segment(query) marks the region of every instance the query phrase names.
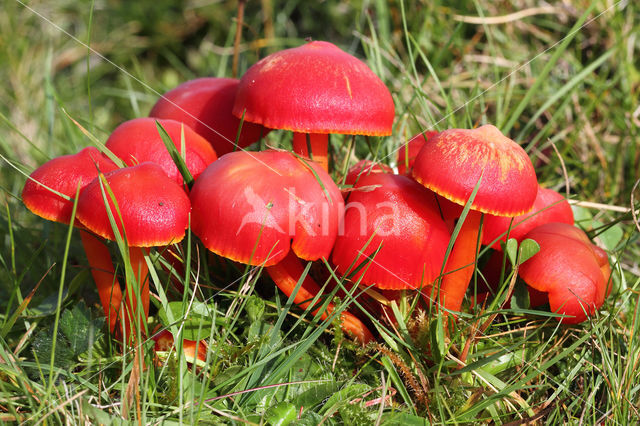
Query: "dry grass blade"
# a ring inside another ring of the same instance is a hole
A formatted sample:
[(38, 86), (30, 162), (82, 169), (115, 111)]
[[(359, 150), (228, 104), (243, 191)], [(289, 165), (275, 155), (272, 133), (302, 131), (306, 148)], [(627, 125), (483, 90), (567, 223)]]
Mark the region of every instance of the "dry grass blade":
[(454, 15), (454, 20), (461, 22), (482, 25), (489, 25), (502, 24), (517, 21), (527, 17), (544, 14), (553, 14), (558, 15), (563, 14), (563, 10), (552, 6), (543, 6), (541, 7), (537, 7), (526, 9), (506, 15), (493, 17), (482, 17), (472, 16)]

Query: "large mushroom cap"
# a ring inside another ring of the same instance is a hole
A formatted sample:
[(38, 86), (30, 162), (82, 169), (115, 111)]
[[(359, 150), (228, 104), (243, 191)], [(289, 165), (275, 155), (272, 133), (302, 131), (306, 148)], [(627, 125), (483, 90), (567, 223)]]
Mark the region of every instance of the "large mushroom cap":
[[(188, 81), (164, 94), (153, 107), (149, 115), (151, 117), (176, 120), (184, 123), (208, 140), (219, 156), (234, 151), (240, 120), (231, 114), (239, 81), (238, 79), (207, 77)], [(241, 133), (237, 143), (239, 148), (243, 148), (257, 141), (260, 137), (265, 135), (270, 130), (258, 125), (245, 121), (242, 125)]]
[(73, 201), (67, 200), (51, 191), (51, 189), (72, 198), (75, 196), (78, 186), (82, 189), (98, 175), (99, 171), (108, 172), (117, 169), (116, 165), (106, 157), (95, 147), (87, 147), (75, 154), (57, 157), (47, 162), (35, 170), (25, 184), (22, 194), (22, 198), (26, 207), (35, 214), (46, 219), (67, 224), (70, 222), (73, 205)]
[(551, 311), (570, 316), (561, 320), (567, 323), (578, 323), (583, 321), (602, 305), (606, 296), (610, 270), (606, 253), (591, 243), (584, 232), (573, 226), (563, 223), (548, 223), (535, 228), (524, 237), (535, 240), (540, 246), (540, 251), (520, 266), (519, 274), (526, 283), (537, 290), (548, 293)]
[(220, 255), (246, 264), (270, 266), (276, 264), (285, 257), (291, 248), (297, 256), (306, 260), (315, 260), (329, 255), (337, 233), (339, 221), (343, 214), (344, 206), (340, 192), (327, 173), (313, 162), (304, 162), (290, 153), (278, 151), (236, 152), (224, 155), (206, 169), (195, 183), (190, 194), (193, 207), (192, 220), (192, 229), (208, 249)]
[(304, 133), (332, 133), (374, 135), (381, 136), (390, 134), (394, 117), (394, 105), (390, 92), (381, 80), (363, 62), (328, 42), (314, 41), (298, 47), (279, 51), (264, 58), (249, 68), (240, 81), (233, 110), (234, 116), (239, 117), (245, 112), (245, 120), (263, 125), (270, 128), (284, 129)]
[(456, 203), (463, 205), (468, 201), (473, 190), (482, 176), (482, 180), (471, 209), (499, 216), (516, 216), (527, 212), (531, 209), (538, 190), (537, 180), (533, 166), (524, 149), (512, 140), (505, 136), (493, 125), (485, 125), (473, 130), (459, 129), (445, 130), (424, 144), (414, 162), (413, 177), (424, 186)]
[(493, 244), (492, 249), (501, 250), (500, 241), (506, 241), (507, 237), (506, 235), (499, 237), (509, 231), (509, 238), (514, 238), (518, 241), (522, 241), (523, 237), (531, 230), (543, 224), (553, 222), (566, 223), (570, 225), (574, 225), (574, 219), (571, 207), (565, 198), (560, 194), (553, 190), (540, 187), (539, 188), (533, 207), (529, 213), (517, 216), (512, 219), (508, 217), (488, 215), (485, 217), (483, 226), (484, 228), (482, 245), (487, 245), (500, 237), (500, 239)]
[[(350, 196), (346, 209), (344, 223), (344, 231), (338, 236), (331, 259), (340, 273), (344, 273), (370, 258), (374, 258), (353, 277), (354, 281), (362, 276), (362, 283), (384, 289), (400, 289), (426, 287), (436, 279), (442, 270), (446, 250), (450, 237), (447, 227), (440, 216), (433, 193), (405, 176), (377, 173), (361, 177)], [(357, 191), (361, 187), (376, 188), (371, 191)]]
[[(151, 162), (160, 166), (170, 178), (181, 184), (183, 183), (183, 179), (168, 151), (160, 135), (154, 118), (138, 118), (121, 123), (109, 137), (106, 143), (107, 148), (124, 161), (127, 165), (131, 166), (145, 162)], [(182, 132), (184, 131), (184, 137), (185, 151), (184, 155), (185, 163), (191, 174), (195, 178), (211, 163), (217, 159), (216, 153), (208, 142), (188, 126), (176, 120), (157, 120), (167, 132), (179, 152), (181, 151)]]
[[(111, 212), (121, 234), (125, 230), (128, 246), (149, 247), (166, 245), (183, 240), (188, 223), (190, 208), (189, 198), (179, 184), (167, 177), (163, 170), (156, 164), (147, 162), (136, 166), (116, 170), (104, 175), (104, 179), (108, 185), (108, 190), (100, 178), (95, 179), (84, 188), (79, 197), (77, 211), (78, 218), (85, 227), (104, 238), (114, 240), (115, 238), (103, 197), (104, 192)], [(117, 200), (118, 210), (110, 198), (109, 189)]]

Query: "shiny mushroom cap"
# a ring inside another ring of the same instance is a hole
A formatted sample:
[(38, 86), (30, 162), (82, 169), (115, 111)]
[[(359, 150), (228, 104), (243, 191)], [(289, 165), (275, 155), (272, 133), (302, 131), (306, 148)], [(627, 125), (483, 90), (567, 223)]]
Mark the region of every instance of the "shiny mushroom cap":
[(339, 221), (343, 214), (344, 204), (339, 190), (328, 174), (315, 163), (302, 160), (290, 153), (279, 151), (236, 152), (225, 155), (208, 167), (196, 181), (190, 194), (193, 207), (192, 220), (192, 230), (209, 250), (227, 258), (247, 264), (268, 266), (277, 264), (285, 257), (291, 248), (298, 257), (307, 260), (315, 260), (329, 256), (337, 234)]
[(493, 244), (492, 249), (501, 250), (500, 242), (503, 242), (507, 240), (506, 232), (509, 231), (509, 238), (514, 238), (520, 242), (529, 231), (543, 224), (553, 222), (565, 223), (570, 225), (574, 225), (574, 219), (571, 207), (565, 198), (556, 191), (539, 187), (537, 195), (532, 208), (529, 213), (511, 218), (500, 216), (486, 215), (483, 224), (484, 229), (482, 245), (488, 245), (499, 237), (504, 234), (500, 239)]
[[(160, 135), (154, 118), (138, 118), (121, 123), (112, 133), (105, 144), (112, 152), (130, 166), (136, 165), (145, 162), (151, 162), (160, 166), (168, 176), (179, 184), (183, 184), (183, 179), (168, 151)], [(195, 179), (211, 163), (217, 159), (217, 154), (207, 141), (188, 126), (178, 121), (167, 119), (158, 121), (167, 132), (179, 152), (181, 152), (182, 132), (184, 132), (185, 157), (185, 163), (191, 174)]]
[(391, 94), (384, 84), (365, 63), (328, 42), (314, 41), (298, 47), (279, 51), (264, 58), (249, 68), (240, 81), (233, 110), (235, 117), (241, 117), (244, 111), (245, 121), (261, 124), (266, 127), (289, 130), (302, 133), (328, 133), (374, 135), (379, 136), (390, 135), (395, 112)]
[[(107, 239), (114, 240), (115, 237), (105, 204), (105, 196), (121, 236), (125, 230), (128, 246), (149, 247), (166, 245), (179, 242), (183, 239), (187, 227), (190, 210), (189, 198), (178, 183), (168, 177), (158, 165), (147, 162), (136, 166), (116, 170), (95, 179), (84, 188), (79, 197), (77, 211), (78, 219), (86, 228)], [(112, 192), (117, 203), (117, 210), (108, 192)]]
[(72, 198), (75, 196), (78, 186), (82, 189), (96, 177), (100, 171), (105, 173), (119, 168), (95, 147), (87, 147), (75, 154), (57, 157), (45, 163), (35, 170), (25, 184), (22, 193), (22, 198), (26, 207), (35, 214), (46, 219), (67, 224), (70, 222), (73, 205), (73, 200), (67, 200), (53, 192), (50, 189)]
[(540, 251), (520, 266), (519, 275), (528, 285), (539, 291), (547, 293), (551, 310), (568, 317), (562, 318), (563, 322), (571, 324), (583, 322), (602, 305), (607, 294), (610, 270), (607, 256), (604, 251), (591, 243), (585, 233), (576, 227), (563, 223), (548, 223), (532, 229), (524, 238), (535, 240), (540, 246)]
[(531, 161), (522, 147), (504, 135), (494, 125), (485, 125), (473, 130), (459, 129), (445, 130), (424, 144), (414, 162), (413, 178), (429, 189), (460, 205), (464, 205), (469, 199), (474, 188), (482, 176), (479, 189), (472, 205), (472, 209), (485, 213), (501, 216), (514, 216), (526, 213), (532, 208), (538, 189), (537, 179)]
[(424, 289), (438, 277), (442, 269), (445, 253), (450, 237), (447, 227), (441, 217), (432, 192), (427, 190), (412, 180), (404, 176), (377, 173), (361, 177), (355, 188), (370, 187), (375, 189), (368, 191), (355, 191), (351, 193), (346, 209), (344, 221), (344, 230), (337, 238), (332, 257), (332, 261), (340, 273), (344, 274), (372, 258), (368, 265), (360, 269), (352, 280), (356, 280), (362, 277), (362, 285), (373, 285), (382, 289), (415, 289), (420, 287)]
[[(151, 117), (176, 120), (184, 123), (208, 140), (219, 156), (234, 151), (240, 120), (231, 114), (236, 95), (239, 79), (207, 77), (191, 80), (181, 84), (163, 95), (153, 107), (149, 115)], [(241, 133), (237, 144), (239, 148), (247, 147), (268, 133), (269, 129), (245, 120), (242, 124)]]

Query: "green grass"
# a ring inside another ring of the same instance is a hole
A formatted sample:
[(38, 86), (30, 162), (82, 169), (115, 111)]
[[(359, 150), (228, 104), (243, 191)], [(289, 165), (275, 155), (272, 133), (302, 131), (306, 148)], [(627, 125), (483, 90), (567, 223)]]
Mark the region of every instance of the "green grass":
[[(640, 417), (640, 379), (636, 372), (639, 358), (640, 232), (631, 215), (610, 206), (630, 208), (633, 188), (640, 177), (640, 7), (634, 2), (572, 0), (551, 11), (500, 23), (482, 19), (472, 24), (467, 17), (497, 17), (540, 6), (533, 0), (441, 2), (248, 1), (239, 65), (240, 72), (268, 53), (302, 43), (305, 37), (331, 41), (366, 60), (392, 91), (397, 108), (393, 135), (388, 138), (357, 139), (353, 155), (347, 138), (331, 137), (335, 165), (373, 157), (394, 166), (396, 149), (420, 130), (496, 124), (528, 149), (542, 185), (569, 193), (572, 199), (605, 204), (599, 209), (575, 207), (578, 223), (610, 254), (615, 288), (595, 319), (575, 327), (561, 326), (547, 313), (519, 308), (503, 309), (497, 304), (483, 312), (466, 304), (457, 328), (446, 338), (442, 316), (413, 311), (412, 296), (393, 308), (396, 327), (372, 317), (385, 336), (379, 345), (362, 350), (343, 337), (335, 321), (323, 321), (295, 308), (259, 269), (242, 267), (208, 255), (193, 235), (179, 249), (188, 267), (183, 274), (167, 269), (157, 251), (149, 254), (155, 298), (151, 326), (159, 324), (186, 338), (208, 340), (207, 363), (192, 369), (183, 356), (167, 355), (153, 360), (153, 342), (123, 354), (105, 330), (93, 284), (75, 231), (37, 218), (24, 208), (19, 195), (27, 174), (48, 159), (100, 142), (122, 121), (147, 114), (159, 94), (186, 80), (200, 76), (231, 76), (236, 3), (176, 2), (30, 2), (4, 1), (0, 23), (0, 136), (2, 205), (0, 225), (0, 422), (109, 423), (125, 419), (138, 422), (277, 423), (303, 416), (296, 422), (338, 424), (504, 423), (532, 419), (547, 423), (628, 424)], [(291, 135), (276, 131), (269, 134), (269, 145), (289, 146)], [(115, 244), (112, 249), (120, 272), (129, 269)], [(357, 303), (359, 291), (340, 302), (343, 307)], [(179, 293), (171, 282), (172, 273), (188, 290)], [(491, 316), (494, 320), (481, 333), (476, 329)]]

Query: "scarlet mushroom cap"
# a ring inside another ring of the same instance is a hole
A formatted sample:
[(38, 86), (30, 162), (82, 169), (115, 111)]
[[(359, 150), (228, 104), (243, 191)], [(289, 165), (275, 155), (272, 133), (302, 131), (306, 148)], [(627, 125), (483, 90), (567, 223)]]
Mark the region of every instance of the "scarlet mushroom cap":
[(535, 228), (524, 236), (540, 244), (540, 251), (520, 266), (519, 275), (529, 286), (548, 294), (550, 307), (553, 312), (569, 316), (559, 318), (563, 322), (571, 324), (580, 323), (602, 306), (607, 293), (610, 270), (606, 254), (603, 250), (592, 244), (585, 233), (576, 227), (563, 223), (548, 223)]
[(574, 225), (574, 219), (571, 207), (565, 198), (557, 192), (551, 189), (539, 187), (537, 195), (532, 208), (529, 213), (517, 216), (512, 218), (501, 216), (486, 215), (483, 224), (483, 239), (482, 244), (487, 245), (497, 240), (492, 246), (493, 249), (501, 250), (500, 241), (505, 242), (507, 238), (506, 232), (509, 231), (509, 238), (514, 238), (520, 242), (529, 231), (545, 223), (555, 222), (566, 223), (570, 225)]
[[(234, 151), (238, 131), (241, 121), (232, 114), (232, 110), (238, 86), (239, 80), (228, 78), (205, 77), (191, 80), (181, 84), (163, 95), (156, 103), (148, 116), (163, 119), (172, 119), (184, 123), (206, 139), (219, 155)], [(255, 142), (268, 133), (269, 129), (246, 121), (242, 123), (241, 133), (237, 143), (238, 148), (244, 148)]]
[(390, 167), (386, 165), (381, 163), (377, 163), (370, 160), (361, 160), (349, 169), (345, 178), (345, 185), (353, 185), (362, 177), (369, 174), (374, 173), (393, 173), (393, 171)]
[(397, 157), (397, 161), (398, 173), (403, 175), (406, 174), (410, 175), (416, 157), (424, 144), (439, 133), (436, 131), (425, 131), (414, 136), (403, 146), (398, 150)]
[(105, 174), (104, 179), (118, 204), (117, 211), (103, 181), (96, 178), (84, 188), (79, 197), (77, 211), (78, 220), (88, 229), (106, 239), (114, 240), (115, 236), (108, 215), (103, 196), (103, 185), (109, 208), (114, 217), (118, 230), (122, 236), (125, 230), (128, 246), (143, 247), (150, 247), (167, 245), (181, 241), (185, 235), (191, 206), (188, 197), (181, 186), (167, 176), (160, 166), (148, 162), (135, 166), (116, 170)]
[(451, 238), (446, 225), (442, 219), (432, 193), (405, 176), (377, 173), (361, 177), (355, 188), (364, 187), (375, 188), (370, 191), (355, 191), (351, 193), (346, 208), (344, 223), (344, 231), (337, 237), (331, 260), (342, 275), (371, 258), (370, 263), (355, 274), (353, 280), (362, 279), (361, 283), (383, 289), (406, 289), (427, 288), (439, 275), (443, 267), (445, 252)]
[(119, 168), (95, 147), (87, 147), (75, 154), (57, 157), (45, 163), (32, 172), (22, 191), (22, 198), (26, 207), (35, 214), (48, 220), (69, 224), (73, 207), (73, 200), (68, 200), (51, 191), (52, 189), (71, 198), (75, 197), (78, 186), (82, 189), (98, 175), (99, 171), (109, 172)]
[(384, 136), (390, 135), (395, 111), (390, 91), (365, 63), (330, 43), (322, 41), (312, 41), (301, 46), (280, 51), (265, 57), (249, 68), (240, 81), (232, 113), (237, 117), (244, 115), (246, 121), (258, 123), (270, 128), (284, 129), (302, 133), (334, 133)]
[(475, 129), (452, 129), (443, 131), (424, 144), (414, 162), (413, 178), (424, 186), (458, 204), (465, 205), (478, 181), (482, 176), (482, 181), (471, 208), (480, 212), (501, 216), (514, 216), (526, 213), (531, 210), (538, 190), (537, 180), (533, 166), (528, 156), (522, 147), (504, 135), (494, 125), (485, 125)]
[(445, 198), (460, 205), (466, 205), (477, 185), (478, 188), (469, 213), (461, 228), (452, 251), (447, 261), (447, 270), (440, 287), (440, 303), (448, 310), (459, 311), (474, 268), (478, 247), (477, 241), (482, 241), (481, 212), (501, 216), (514, 216), (528, 212), (532, 208), (538, 189), (537, 179), (531, 161), (522, 147), (504, 135), (494, 125), (485, 125), (473, 130), (453, 129), (443, 131), (424, 144), (415, 160), (412, 175), (415, 180)]
[[(170, 178), (181, 184), (183, 183), (183, 179), (168, 151), (160, 135), (154, 118), (138, 118), (121, 123), (111, 134), (105, 144), (109, 150), (125, 162), (129, 167), (145, 162), (151, 162), (160, 166)], [(217, 154), (207, 141), (188, 126), (176, 120), (164, 119), (158, 121), (167, 132), (179, 152), (184, 155), (185, 163), (191, 174), (195, 179), (211, 163), (217, 159)], [(184, 134), (185, 154), (181, 152), (182, 131)]]
[(343, 214), (344, 204), (339, 190), (328, 174), (313, 162), (304, 162), (290, 153), (279, 151), (237, 152), (226, 154), (209, 166), (195, 182), (190, 195), (193, 207), (192, 220), (192, 229), (208, 249), (220, 255), (246, 264), (270, 266), (279, 262), (288, 254), (290, 247), (298, 257), (307, 260), (316, 260), (329, 255), (337, 234), (339, 221)]

